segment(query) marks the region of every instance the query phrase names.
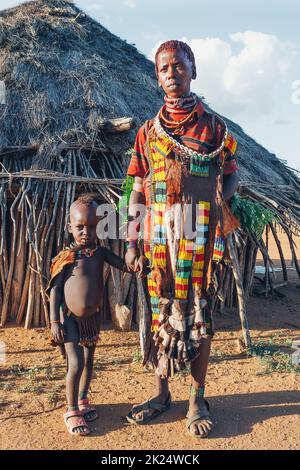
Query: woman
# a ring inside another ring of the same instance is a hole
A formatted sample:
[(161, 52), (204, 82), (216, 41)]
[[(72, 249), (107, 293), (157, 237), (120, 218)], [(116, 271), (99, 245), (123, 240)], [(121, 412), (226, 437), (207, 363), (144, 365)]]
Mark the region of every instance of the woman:
[[(132, 271), (142, 270), (143, 262), (135, 234), (137, 227), (135, 205), (146, 201), (147, 210), (144, 227), (144, 253), (150, 262), (151, 273), (148, 277), (148, 288), (151, 302), (153, 339), (151, 353), (156, 369), (155, 377), (156, 389), (154, 396), (147, 402), (133, 407), (127, 418), (130, 422), (144, 424), (163, 412), (169, 407), (171, 400), (168, 385), (168, 377), (190, 361), (191, 367), (191, 380), (187, 427), (190, 434), (197, 437), (207, 437), (213, 426), (208, 403), (204, 398), (204, 387), (213, 331), (211, 313), (214, 296), (221, 295), (221, 287), (218, 281), (218, 273), (222, 268), (221, 262), (224, 252), (224, 201), (231, 198), (238, 186), (237, 167), (235, 158), (236, 142), (228, 132), (226, 125), (222, 119), (205, 111), (201, 102), (190, 90), (191, 81), (197, 77), (194, 55), (188, 45), (180, 41), (168, 41), (160, 46), (154, 58), (158, 83), (166, 93), (164, 105), (154, 119), (146, 122), (138, 132), (132, 157), (127, 174), (134, 177), (134, 184), (129, 203), (129, 233), (126, 263)], [(150, 358), (148, 350), (145, 362)]]

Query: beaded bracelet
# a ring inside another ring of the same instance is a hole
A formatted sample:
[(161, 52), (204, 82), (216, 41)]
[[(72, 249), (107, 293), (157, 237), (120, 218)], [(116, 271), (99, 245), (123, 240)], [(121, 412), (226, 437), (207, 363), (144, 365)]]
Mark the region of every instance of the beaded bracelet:
[(139, 183), (134, 183), (133, 188), (134, 191), (141, 193), (143, 192), (143, 185)]
[(205, 390), (205, 386), (197, 388), (192, 385), (190, 387), (190, 396), (193, 396), (199, 398), (203, 398)]
[(130, 248), (137, 248), (137, 240), (129, 240), (125, 243), (127, 243), (126, 247), (127, 249)]

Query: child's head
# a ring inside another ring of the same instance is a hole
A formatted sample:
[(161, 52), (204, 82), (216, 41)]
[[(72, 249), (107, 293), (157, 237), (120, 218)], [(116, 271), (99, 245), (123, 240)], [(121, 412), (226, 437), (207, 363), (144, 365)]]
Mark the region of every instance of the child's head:
[(96, 214), (98, 205), (91, 196), (84, 195), (86, 196), (81, 196), (76, 200), (72, 204), (70, 208), (70, 214), (69, 233), (73, 233), (72, 234), (76, 243), (80, 245), (85, 246), (90, 244), (96, 242), (97, 236), (96, 230), (99, 219)]

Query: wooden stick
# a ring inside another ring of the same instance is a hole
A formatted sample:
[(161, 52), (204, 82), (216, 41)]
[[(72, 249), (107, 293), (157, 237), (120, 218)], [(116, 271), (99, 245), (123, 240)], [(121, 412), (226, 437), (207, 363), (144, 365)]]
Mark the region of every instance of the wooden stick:
[[(41, 289), (40, 282), (39, 270), (38, 269), (38, 274), (35, 275), (34, 297), (33, 314), (33, 325), (34, 327), (38, 327), (40, 326), (41, 308), (41, 297), (40, 293)], [(37, 260), (36, 263), (37, 265)]]
[(47, 227), (46, 223), (42, 233), (40, 245), (40, 251), (41, 255), (42, 265), (40, 272), (40, 285), (42, 302), (41, 315), (41, 326), (47, 325), (45, 326), (49, 327), (48, 306), (45, 291), (46, 284), (45, 271), (44, 266), (45, 268), (45, 251), (46, 253), (45, 239), (47, 228)]
[[(71, 202), (72, 190), (72, 183), (67, 183), (66, 200), (66, 205), (65, 218), (64, 229), (63, 228), (64, 232), (67, 228), (69, 217), (70, 206)], [(71, 174), (72, 172), (72, 160), (73, 156), (71, 152), (68, 152), (68, 156), (67, 154), (68, 160), (68, 173)]]
[(273, 282), (269, 272), (269, 266), (272, 268), (273, 274), (275, 278), (275, 276), (272, 259), (270, 259), (264, 242), (263, 239), (262, 239), (258, 241), (258, 245), (263, 257), (265, 269), (265, 282), (266, 292), (269, 291), (269, 287), (272, 293), (273, 290)]
[(61, 203), (60, 208), (59, 214), (57, 215), (56, 232), (56, 249), (58, 253), (62, 248), (63, 250), (64, 242), (64, 238), (66, 230), (64, 225), (68, 220), (66, 214), (67, 210), (66, 205), (66, 199), (67, 195), (66, 186), (64, 185), (63, 195)]
[(234, 283), (234, 278), (233, 271), (231, 272), (230, 281), (229, 290), (228, 294), (229, 294), (228, 300), (228, 304), (227, 307), (231, 309), (233, 306), (233, 301)]
[(12, 240), (11, 245), (11, 256), (9, 266), (9, 270), (4, 294), (2, 310), (1, 319), (1, 326), (4, 326), (7, 320), (9, 303), (10, 296), (13, 276), (14, 271), (15, 259), (16, 240), (17, 234), (17, 218), (19, 218), (19, 212), (16, 217), (15, 211), (16, 213), (15, 208), (19, 198), (20, 193), (16, 198), (11, 207), (10, 212), (13, 228)]
[(251, 339), (249, 330), (246, 310), (246, 306), (242, 281), (238, 260), (235, 248), (234, 247), (232, 238), (232, 234), (229, 234), (227, 238), (227, 244), (230, 257), (232, 261), (233, 273), (235, 279), (238, 297), (239, 305), (239, 312), (244, 340), (246, 348), (249, 349), (251, 348)]
[(230, 280), (231, 268), (230, 266), (226, 265), (223, 282), (223, 300), (220, 304), (220, 308), (219, 309), (220, 313), (224, 313), (226, 298), (228, 292), (229, 284)]
[(300, 268), (296, 254), (294, 244), (294, 240), (293, 242), (292, 236), (289, 232), (289, 231), (284, 228), (286, 227), (283, 227), (288, 237), (291, 251), (293, 261), (295, 265), (295, 268), (297, 272), (299, 279), (300, 277)]
[(139, 327), (139, 331), (141, 352), (144, 359), (146, 359), (145, 354), (149, 350), (150, 344), (152, 340), (151, 330), (151, 326), (152, 320), (146, 295), (147, 283), (146, 279), (141, 279), (137, 278), (138, 304), (137, 316), (137, 320)]
[[(265, 270), (265, 287), (266, 289), (265, 296), (268, 297), (269, 289), (269, 272), (268, 257), (266, 257)], [(268, 253), (269, 249), (269, 227), (267, 224), (265, 231), (266, 229), (266, 250)]]
[(245, 302), (247, 302), (249, 297), (252, 283), (252, 279), (253, 272), (255, 268), (255, 261), (253, 264), (253, 259), (256, 247), (256, 246), (253, 242), (249, 236), (248, 235), (248, 239), (246, 255), (246, 264), (244, 272), (243, 281), (244, 292), (245, 298)]
[(29, 246), (28, 254), (28, 258), (26, 272), (23, 287), (22, 293), (20, 301), (20, 304), (16, 320), (17, 324), (21, 324), (22, 323), (25, 311), (25, 307), (27, 302), (28, 292), (31, 273), (31, 271), (30, 266), (32, 261), (33, 255), (33, 251), (31, 247)]
[(22, 211), (19, 216), (18, 226), (20, 227), (18, 231), (19, 241), (15, 260), (15, 264), (13, 276), (12, 287), (12, 294), (11, 311), (10, 316), (12, 319), (16, 319), (18, 312), (21, 295), (22, 295), (23, 283), (26, 270), (25, 266), (26, 260), (27, 249), (26, 244), (25, 231), (24, 229), (25, 225), (25, 221), (23, 216), (22, 218)]
[(286, 264), (282, 248), (281, 243), (277, 234), (277, 232), (275, 227), (272, 222), (269, 224), (275, 241), (276, 243), (280, 258), (283, 272), (283, 277), (284, 281), (288, 281), (288, 276)]
[(249, 295), (252, 295), (253, 288), (253, 284), (255, 271), (257, 255), (258, 251), (258, 247), (255, 245), (253, 256), (253, 262), (252, 266), (250, 282), (249, 281), (250, 286)]
[(36, 272), (35, 274), (36, 265), (36, 261), (35, 255), (33, 250), (32, 263), (30, 277), (28, 293), (28, 298), (26, 314), (25, 319), (25, 329), (29, 329), (31, 326), (34, 310), (35, 292)]

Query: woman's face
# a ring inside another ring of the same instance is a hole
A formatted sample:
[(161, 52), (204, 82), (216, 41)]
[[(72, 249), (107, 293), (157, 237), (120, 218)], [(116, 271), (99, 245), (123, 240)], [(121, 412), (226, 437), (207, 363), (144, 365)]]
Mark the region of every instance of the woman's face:
[(190, 90), (190, 85), (192, 78), (195, 78), (192, 64), (182, 49), (175, 49), (173, 50), (166, 50), (159, 53), (157, 60), (158, 82), (162, 87), (166, 94), (171, 97), (176, 98), (189, 94)]

